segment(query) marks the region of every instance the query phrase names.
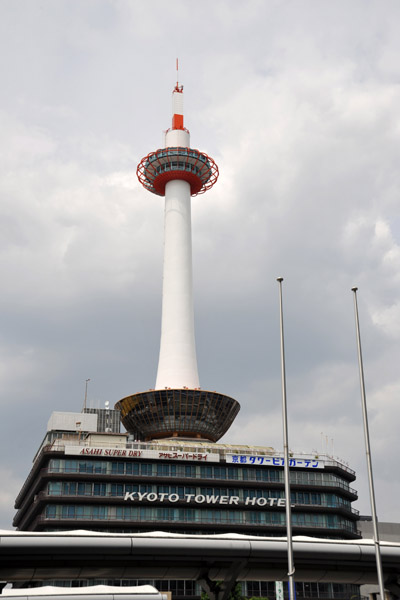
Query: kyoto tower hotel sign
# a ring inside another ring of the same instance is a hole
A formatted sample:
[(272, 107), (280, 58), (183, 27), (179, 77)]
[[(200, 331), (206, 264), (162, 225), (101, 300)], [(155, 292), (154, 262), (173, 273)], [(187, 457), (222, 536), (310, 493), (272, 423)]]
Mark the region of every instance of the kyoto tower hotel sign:
[(142, 440), (172, 437), (191, 439), (202, 439), (215, 442), (227, 431), (240, 409), (238, 401), (219, 393), (202, 390), (199, 381), (195, 342), (193, 306), (191, 221), (191, 197), (204, 193), (214, 185), (218, 177), (218, 168), (213, 159), (204, 153), (190, 147), (190, 133), (184, 126), (183, 109), (183, 87), (177, 83), (172, 93), (173, 105), (172, 127), (165, 134), (165, 148), (152, 152), (142, 159), (136, 169), (140, 183), (149, 191), (159, 196), (165, 196), (165, 223), (162, 320), (159, 362), (155, 389), (125, 397), (115, 405), (121, 412), (121, 419), (126, 429)]

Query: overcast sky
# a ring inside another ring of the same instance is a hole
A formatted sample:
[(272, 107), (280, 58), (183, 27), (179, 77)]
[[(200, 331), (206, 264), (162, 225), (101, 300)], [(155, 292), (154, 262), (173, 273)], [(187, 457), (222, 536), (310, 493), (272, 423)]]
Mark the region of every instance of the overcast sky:
[(163, 199), (145, 192), (134, 175), (139, 159), (162, 145), (162, 131), (170, 126), (171, 92), (175, 82), (175, 57), (180, 57), (180, 80), (185, 90), (185, 123), (191, 132), (191, 144), (213, 156), (220, 169), (220, 179), (211, 192), (193, 199), (193, 251), (197, 349), (201, 386), (236, 397), (243, 408), (223, 441), (273, 446), (282, 451), (278, 276), (283, 276), (287, 381), (290, 447), (295, 451), (328, 450), (357, 470), (358, 509), (369, 515), (354, 319), (352, 286), (359, 285), (359, 307), (379, 520), (399, 520), (400, 326), (400, 4), (395, 1), (247, 0), (212, 1), (46, 0), (1, 0), (0, 5), (0, 232), (0, 334), (1, 446), (0, 527), (11, 527), (14, 499), (27, 475), (52, 410), (81, 411), (86, 381), (89, 377), (89, 403), (100, 405), (155, 386), (160, 330), (163, 229)]

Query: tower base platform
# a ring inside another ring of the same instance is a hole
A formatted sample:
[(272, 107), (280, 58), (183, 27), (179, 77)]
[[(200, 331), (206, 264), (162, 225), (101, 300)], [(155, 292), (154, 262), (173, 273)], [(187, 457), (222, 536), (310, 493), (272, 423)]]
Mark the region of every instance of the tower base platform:
[(121, 420), (125, 428), (139, 439), (145, 441), (163, 438), (187, 438), (217, 442), (228, 430), (240, 409), (240, 404), (233, 398), (216, 392), (197, 389), (164, 389), (162, 390), (150, 390), (125, 397), (115, 404), (115, 408), (121, 411)]

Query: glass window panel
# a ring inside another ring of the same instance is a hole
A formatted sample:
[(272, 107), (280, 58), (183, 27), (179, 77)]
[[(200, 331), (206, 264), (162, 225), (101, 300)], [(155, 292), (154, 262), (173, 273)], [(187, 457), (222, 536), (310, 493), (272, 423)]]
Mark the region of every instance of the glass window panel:
[(61, 482), (49, 482), (48, 487), (48, 494), (51, 495), (60, 495), (62, 486), (61, 487)]
[(55, 518), (56, 516), (56, 506), (52, 505), (47, 505), (45, 510), (45, 514), (47, 518)]

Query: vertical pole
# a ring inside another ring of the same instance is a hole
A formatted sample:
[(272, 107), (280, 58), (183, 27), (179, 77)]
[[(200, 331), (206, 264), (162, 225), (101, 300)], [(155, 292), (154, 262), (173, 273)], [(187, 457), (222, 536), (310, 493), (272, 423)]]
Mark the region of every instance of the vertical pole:
[(365, 444), (368, 473), (370, 498), (373, 526), (377, 573), (381, 600), (385, 600), (384, 581), (379, 541), (378, 522), (376, 511), (375, 493), (374, 488), (371, 454), (369, 431), (367, 406), (366, 402), (365, 385), (360, 334), (357, 297), (357, 287), (353, 287), (352, 290), (354, 294), (354, 304), (358, 357), (362, 408)]
[(84, 406), (84, 411), (86, 410), (87, 406), (87, 400), (88, 382), (90, 381), (90, 377), (89, 379), (86, 379), (85, 385), (85, 389)]
[(285, 357), (284, 344), (283, 312), (282, 293), (282, 284), (283, 278), (279, 277), (277, 280), (279, 284), (280, 321), (281, 360), (282, 396), (283, 437), (284, 445), (284, 475), (285, 485), (286, 507), (286, 519), (287, 541), (289, 592), (289, 600), (295, 600), (294, 567), (292, 536), (291, 507), (290, 481), (289, 476), (289, 456), (288, 433), (287, 410), (286, 387)]

